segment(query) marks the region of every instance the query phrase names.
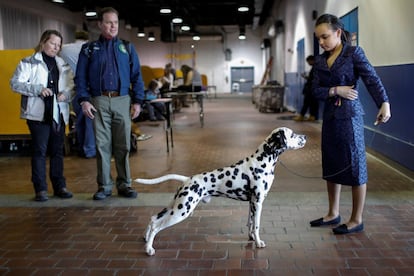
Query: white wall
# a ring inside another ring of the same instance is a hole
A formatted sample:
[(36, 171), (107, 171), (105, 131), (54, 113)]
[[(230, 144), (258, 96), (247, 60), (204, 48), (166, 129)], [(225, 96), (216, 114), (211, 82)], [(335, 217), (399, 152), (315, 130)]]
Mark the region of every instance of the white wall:
[[(271, 21), (284, 20), (284, 33), (272, 38), (274, 44), (280, 46), (274, 49), (274, 55), (282, 58), (276, 59), (273, 68), (275, 79), (281, 79), (284, 73), (297, 72), (297, 58), (295, 50), (296, 44), (300, 39), (305, 38), (305, 56), (313, 53), (313, 32), (315, 21), (311, 16), (312, 10), (316, 10), (318, 14), (331, 13), (340, 17), (358, 7), (359, 19), (359, 44), (364, 50), (371, 63), (376, 66), (405, 64), (414, 63), (414, 51), (412, 51), (414, 43), (414, 33), (411, 28), (414, 24), (414, 17), (411, 13), (414, 9), (414, 1), (408, 0), (312, 0), (283, 0), (273, 7)], [(288, 49), (294, 49), (292, 54)]]
[[(261, 36), (258, 29), (254, 32), (247, 28), (246, 31), (247, 39), (242, 41), (238, 39), (239, 31), (237, 27), (227, 27), (223, 35), (223, 39), (218, 39), (203, 40), (202, 36), (200, 41), (178, 41), (174, 43), (160, 43), (158, 30), (152, 27), (158, 42), (148, 42), (146, 38), (131, 38), (131, 40), (136, 46), (142, 64), (154, 67), (162, 67), (170, 61), (177, 70), (183, 63), (193, 67), (193, 53), (195, 53), (195, 68), (201, 73), (206, 74), (210, 85), (216, 85), (218, 93), (231, 91), (230, 82), (230, 68), (233, 66), (243, 67), (244, 66), (254, 66), (255, 70), (254, 83), (260, 83), (264, 71), (262, 61)], [(231, 50), (232, 54), (232, 61), (226, 61), (224, 52), (227, 48)]]

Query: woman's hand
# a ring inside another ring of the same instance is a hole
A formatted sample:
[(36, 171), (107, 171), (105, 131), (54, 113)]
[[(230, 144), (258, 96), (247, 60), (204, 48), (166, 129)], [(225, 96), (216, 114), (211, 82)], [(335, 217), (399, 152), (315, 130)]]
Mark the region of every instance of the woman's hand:
[(356, 100), (358, 97), (358, 91), (354, 89), (353, 90), (354, 86), (337, 86), (336, 89), (336, 94), (341, 97), (345, 99), (352, 100)]
[(391, 117), (390, 106), (389, 102), (383, 102), (381, 106), (377, 115), (376, 120), (374, 123), (374, 125), (378, 125), (380, 123), (386, 123), (390, 118)]
[(40, 95), (42, 96), (40, 97), (44, 97), (53, 96), (53, 91), (51, 89), (47, 88), (43, 88), (41, 91)]
[(63, 102), (67, 100), (67, 98), (63, 93), (59, 93), (57, 96), (57, 101), (59, 102)]

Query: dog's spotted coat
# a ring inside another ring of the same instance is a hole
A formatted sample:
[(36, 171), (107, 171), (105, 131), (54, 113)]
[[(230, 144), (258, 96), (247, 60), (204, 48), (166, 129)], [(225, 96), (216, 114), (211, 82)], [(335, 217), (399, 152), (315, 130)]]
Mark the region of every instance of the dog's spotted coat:
[(249, 201), (250, 203), (248, 222), (249, 234), (249, 238), (255, 241), (257, 248), (265, 247), (265, 243), (260, 238), (259, 233), (262, 204), (273, 182), (274, 176), (274, 171), (278, 156), (286, 150), (302, 148), (306, 142), (306, 137), (303, 135), (296, 134), (289, 128), (282, 127), (274, 130), (271, 133), (252, 155), (230, 166), (199, 174), (190, 177), (174, 174), (167, 175), (154, 179), (137, 179), (134, 181), (145, 184), (155, 184), (169, 180), (177, 180), (183, 183), (178, 189), (169, 207), (165, 208), (160, 212), (152, 217), (144, 235), (146, 242), (145, 250), (148, 255), (155, 255), (155, 250), (153, 247), (153, 242), (156, 234), (162, 230), (177, 223), (182, 221), (190, 215), (200, 201), (208, 202), (211, 196), (220, 196), (243, 201)]

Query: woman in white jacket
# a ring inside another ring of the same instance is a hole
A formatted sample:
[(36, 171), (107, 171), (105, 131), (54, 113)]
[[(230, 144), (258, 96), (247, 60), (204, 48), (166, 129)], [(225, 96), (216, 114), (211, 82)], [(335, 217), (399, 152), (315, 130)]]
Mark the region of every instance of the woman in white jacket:
[(32, 169), (32, 180), (34, 187), (36, 201), (48, 201), (46, 174), (46, 154), (50, 153), (50, 162), (49, 175), (55, 196), (62, 198), (71, 198), (73, 194), (66, 189), (66, 182), (63, 172), (65, 126), (69, 121), (69, 104), (73, 96), (74, 87), (73, 74), (68, 64), (61, 58), (57, 56), (61, 48), (63, 38), (59, 31), (53, 30), (46, 30), (42, 35), (33, 55), (26, 57), (19, 62), (10, 82), (12, 90), (22, 95), (21, 102), (21, 118), (26, 119), (31, 135), (32, 157), (31, 161)]

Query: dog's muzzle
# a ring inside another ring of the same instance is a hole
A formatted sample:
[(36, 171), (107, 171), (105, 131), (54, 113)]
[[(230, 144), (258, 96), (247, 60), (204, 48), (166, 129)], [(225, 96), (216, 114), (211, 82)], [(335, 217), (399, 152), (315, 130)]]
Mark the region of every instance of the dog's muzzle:
[(299, 135), (299, 146), (303, 147), (304, 145), (305, 147), (307, 137), (305, 136), (307, 135)]

